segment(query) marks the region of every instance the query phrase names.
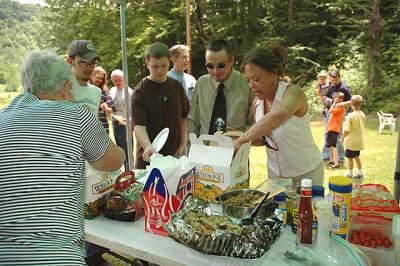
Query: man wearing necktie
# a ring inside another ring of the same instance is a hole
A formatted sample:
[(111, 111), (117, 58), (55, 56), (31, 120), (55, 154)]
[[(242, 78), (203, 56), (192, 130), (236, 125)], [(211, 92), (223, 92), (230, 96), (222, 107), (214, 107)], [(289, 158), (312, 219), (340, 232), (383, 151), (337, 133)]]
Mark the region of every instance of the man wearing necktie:
[(195, 133), (197, 136), (203, 134), (213, 134), (217, 131), (229, 131), (236, 130), (245, 132), (252, 124), (251, 106), (253, 98), (253, 94), (249, 88), (247, 81), (241, 73), (233, 68), (235, 61), (229, 44), (223, 40), (214, 40), (210, 44), (206, 49), (205, 57), (206, 61), (205, 65), (209, 74), (204, 75), (199, 78), (196, 84), (188, 118), (188, 133)]

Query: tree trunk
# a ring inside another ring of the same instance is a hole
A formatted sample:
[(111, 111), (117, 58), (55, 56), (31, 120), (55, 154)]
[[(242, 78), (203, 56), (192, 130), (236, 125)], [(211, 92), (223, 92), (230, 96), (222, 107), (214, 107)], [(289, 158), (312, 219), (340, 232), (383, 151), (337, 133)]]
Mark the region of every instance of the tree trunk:
[(288, 3), (288, 20), (290, 26), (293, 22), (293, 0), (289, 0), (287, 1)]
[(368, 86), (366, 94), (366, 98), (370, 95), (373, 88), (379, 85), (380, 59), (380, 47), (382, 32), (384, 24), (384, 21), (380, 13), (380, 0), (371, 0), (371, 13), (368, 31), (368, 34), (370, 38), (370, 41), (368, 45), (369, 67), (368, 76)]

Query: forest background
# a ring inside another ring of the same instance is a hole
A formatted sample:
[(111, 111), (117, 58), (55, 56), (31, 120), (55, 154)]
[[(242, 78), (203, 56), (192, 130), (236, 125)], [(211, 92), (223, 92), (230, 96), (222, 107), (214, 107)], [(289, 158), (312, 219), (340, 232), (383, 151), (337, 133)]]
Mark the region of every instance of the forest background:
[[(400, 0), (337, 0), (333, 1), (323, 0), (191, 0), (192, 51), (192, 63), (193, 75), (197, 78), (206, 72), (204, 65), (204, 48), (210, 40), (221, 37), (231, 43), (238, 68), (245, 52), (254, 46), (272, 42), (280, 42), (288, 48), (287, 74), (291, 77), (293, 82), (300, 84), (308, 95), (312, 112), (318, 112), (318, 98), (315, 93), (316, 75), (320, 70), (328, 70), (333, 67), (341, 68), (342, 77), (349, 86), (353, 94), (361, 94), (365, 97), (364, 111), (371, 113), (379, 110), (396, 113), (400, 110)], [(14, 92), (20, 90), (19, 66), (27, 52), (34, 49), (51, 49), (65, 56), (69, 43), (74, 39), (88, 39), (94, 42), (101, 57), (101, 64), (109, 73), (122, 65), (121, 43), (120, 36), (119, 1), (103, 0), (46, 0), (44, 5), (21, 4), (10, 0), (0, 0), (0, 92)], [(128, 0), (126, 12), (126, 24), (129, 79), (129, 85), (133, 87), (148, 74), (144, 64), (143, 53), (147, 45), (154, 42), (162, 42), (169, 46), (186, 42), (185, 0), (168, 0), (140, 1)], [(5, 104), (13, 93), (6, 97), (0, 97), (0, 105)]]

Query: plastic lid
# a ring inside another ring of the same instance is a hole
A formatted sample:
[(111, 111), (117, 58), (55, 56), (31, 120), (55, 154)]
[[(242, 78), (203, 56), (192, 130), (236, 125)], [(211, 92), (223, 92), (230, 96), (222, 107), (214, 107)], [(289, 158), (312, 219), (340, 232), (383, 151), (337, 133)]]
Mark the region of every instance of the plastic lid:
[(320, 200), (322, 201), (317, 201), (315, 204), (316, 210), (317, 208), (317, 213), (316, 213), (318, 216), (323, 215), (330, 215), (331, 213), (331, 206), (328, 201), (324, 200)]
[(324, 187), (322, 186), (312, 186), (312, 197), (324, 197)]
[(305, 187), (310, 188), (312, 187), (312, 180), (310, 179), (302, 179), (301, 186), (301, 187)]
[(286, 199), (286, 193), (284, 192), (282, 192), (278, 194), (273, 197), (274, 200), (278, 202), (284, 202)]
[(340, 186), (351, 186), (352, 184), (352, 179), (348, 177), (342, 176), (333, 176), (329, 179), (329, 183), (333, 185)]
[(393, 217), (392, 224), (392, 231), (393, 235), (397, 236), (398, 238), (400, 235), (400, 215), (396, 215)]

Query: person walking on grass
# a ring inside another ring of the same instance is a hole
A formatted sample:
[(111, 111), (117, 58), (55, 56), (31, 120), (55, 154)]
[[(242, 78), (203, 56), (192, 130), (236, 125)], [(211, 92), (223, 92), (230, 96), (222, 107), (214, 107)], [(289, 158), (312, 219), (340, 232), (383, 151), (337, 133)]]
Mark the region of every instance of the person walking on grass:
[[(366, 120), (365, 114), (361, 109), (361, 107), (363, 100), (362, 96), (358, 95), (354, 95), (351, 99), (351, 105), (353, 112), (348, 115), (344, 125), (342, 138), (339, 140), (344, 143), (345, 149), (345, 154), (347, 163), (347, 167), (346, 176), (350, 177), (354, 177), (355, 179), (360, 179), (364, 177), (363, 175), (361, 159), (360, 158), (360, 152), (364, 147), (364, 131)], [(358, 173), (354, 176), (353, 176), (353, 158), (357, 165)]]
[(330, 116), (326, 130), (327, 132), (327, 139), (326, 144), (330, 151), (330, 156), (331, 160), (328, 163), (331, 169), (336, 169), (340, 167), (339, 163), (338, 152), (337, 147), (338, 137), (341, 131), (342, 122), (345, 114), (345, 109), (344, 104), (342, 104), (345, 95), (341, 92), (337, 92), (333, 94), (333, 103), (329, 110)]

